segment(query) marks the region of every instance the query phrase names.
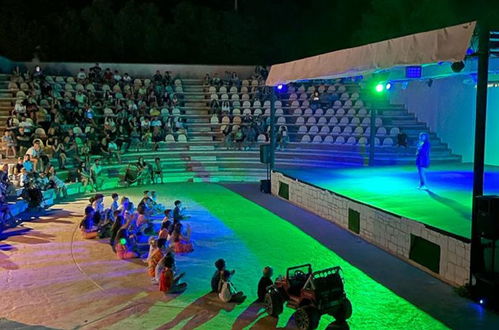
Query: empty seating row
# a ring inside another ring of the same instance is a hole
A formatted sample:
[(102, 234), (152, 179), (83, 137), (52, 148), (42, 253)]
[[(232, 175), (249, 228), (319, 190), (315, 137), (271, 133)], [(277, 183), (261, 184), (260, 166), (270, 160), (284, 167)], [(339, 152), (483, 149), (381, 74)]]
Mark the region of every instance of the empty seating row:
[[(343, 136), (339, 136), (335, 137), (331, 135), (329, 135), (323, 138), (323, 137), (319, 135), (311, 136), (307, 134), (301, 138), (300, 143), (323, 143), (343, 145), (344, 144), (354, 146), (352, 145), (366, 146), (370, 144), (368, 138), (364, 137), (357, 138), (352, 136), (347, 138)], [(375, 146), (391, 147), (394, 145), (394, 141), (391, 137), (387, 137), (382, 140), (378, 138), (375, 138)]]
[(348, 116), (352, 117), (355, 116), (364, 117), (368, 115), (368, 111), (364, 108), (359, 109), (357, 110), (353, 108), (347, 110), (342, 108), (335, 109), (331, 108), (327, 109), (325, 113), (323, 109), (319, 108), (314, 111), (310, 107), (304, 110), (300, 109), (294, 109), (292, 114), (296, 116), (305, 116), (307, 117), (312, 116), (319, 117), (324, 116), (328, 117), (337, 116), (337, 117)]
[[(310, 93), (302, 92), (298, 94), (296, 93), (289, 93), (288, 99), (291, 101), (295, 101), (298, 100), (302, 101), (309, 100), (313, 92)], [(355, 101), (359, 100), (360, 96), (358, 92), (354, 92), (350, 94), (350, 93), (344, 91), (340, 93), (339, 99), (343, 101), (352, 100), (350, 101)], [(319, 92), (319, 94), (323, 94), (323, 92)]]
[(320, 93), (329, 92), (327, 93), (332, 93), (336, 92), (338, 93), (342, 93), (347, 91), (347, 87), (344, 85), (340, 83), (336, 83), (332, 84), (324, 84), (317, 86), (312, 85), (308, 86), (302, 85), (296, 88), (292, 85), (288, 87), (288, 92), (289, 94), (296, 93), (305, 93), (305, 92), (309, 94), (314, 93), (316, 90)]
[[(363, 118), (362, 121), (359, 117), (355, 117), (351, 118), (346, 116), (338, 117), (333, 116), (328, 121), (326, 117), (321, 117), (317, 118), (313, 116), (306, 119), (301, 116), (296, 118), (295, 125), (313, 125), (317, 124), (322, 125), (329, 124), (330, 126), (335, 125), (345, 126), (349, 125), (358, 126), (371, 126), (371, 119), (368, 117)], [(383, 123), (381, 118), (375, 118), (375, 126), (378, 127), (382, 126)]]
[[(314, 125), (309, 127), (303, 125), (298, 128), (297, 134), (326, 135), (330, 133), (334, 135), (355, 136), (370, 136), (371, 131), (370, 127), (364, 128), (360, 126), (355, 127), (353, 126), (347, 126), (343, 127), (337, 126), (331, 126), (333, 127), (327, 125), (321, 126)], [(376, 131), (376, 137), (383, 137), (387, 135), (387, 131), (385, 127), (379, 127)], [(398, 128), (395, 127), (390, 130), (390, 136), (395, 137), (399, 132)]]

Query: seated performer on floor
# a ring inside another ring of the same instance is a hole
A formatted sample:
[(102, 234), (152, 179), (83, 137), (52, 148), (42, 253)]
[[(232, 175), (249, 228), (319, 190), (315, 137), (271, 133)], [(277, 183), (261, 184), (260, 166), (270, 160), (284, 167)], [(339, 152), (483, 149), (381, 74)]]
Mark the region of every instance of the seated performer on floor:
[(113, 214), (114, 214), (114, 222), (112, 225), (110, 232), (110, 244), (112, 247), (114, 253), (114, 244), (117, 233), (119, 230), (124, 224), (124, 218), (120, 210), (116, 210)]
[(168, 222), (172, 224), (173, 224), (173, 213), (171, 209), (167, 209), (163, 212), (164, 214), (164, 218), (163, 216), (162, 222)]
[(128, 227), (130, 223), (130, 220), (127, 220), (127, 223), (121, 227), (118, 231), (116, 235), (114, 247), (116, 252), (117, 257), (120, 259), (128, 259), (137, 258), (138, 254), (132, 250), (134, 250), (134, 246), (129, 247), (129, 245), (134, 245), (128, 233)]
[(166, 294), (172, 294), (184, 292), (187, 286), (187, 283), (179, 283), (180, 279), (184, 276), (184, 272), (176, 276), (174, 271), (175, 267), (175, 262), (174, 258), (168, 257), (163, 259), (164, 268), (161, 274), (160, 283), (160, 290)]
[(190, 236), (191, 232), (190, 226), (187, 226), (187, 231), (185, 235), (182, 234), (182, 224), (176, 223), (174, 227), (173, 231), (169, 238), (170, 245), (175, 253), (188, 253), (193, 251), (193, 245), (190, 240)]
[(246, 297), (242, 291), (238, 291), (233, 284), (230, 279), (231, 275), (232, 275), (230, 271), (225, 270), (221, 272), (220, 278), (221, 278), (219, 285), (218, 294), (221, 301), (226, 303), (231, 302), (239, 303), (245, 301)]
[(151, 191), (151, 196), (150, 194), (151, 201), (151, 205), (154, 211), (154, 213), (160, 213), (165, 211), (166, 207), (162, 204), (157, 202), (157, 195), (156, 191)]
[(159, 248), (157, 240), (153, 239), (151, 243), (152, 250), (148, 256), (148, 273), (151, 278), (152, 282), (155, 283), (156, 281), (156, 268), (161, 259), (165, 256), (164, 255), (161, 249), (162, 248)]
[(92, 239), (97, 237), (98, 233), (98, 228), (94, 223), (95, 212), (93, 208), (91, 206), (87, 206), (85, 209), (85, 215), (79, 226), (80, 229), (82, 234), (82, 237), (86, 239)]
[(186, 215), (186, 207), (183, 207), (182, 203), (180, 200), (176, 200), (174, 204), (175, 206), (174, 210), (173, 211), (173, 215), (174, 223), (190, 218), (190, 216)]
[(273, 272), (272, 268), (268, 266), (266, 266), (263, 270), (263, 275), (259, 281), (258, 286), (257, 292), (258, 296), (258, 302), (263, 302), (267, 291), (267, 288), (273, 284), (272, 278)]
[(110, 208), (114, 215), (114, 211), (118, 210), (119, 206), (120, 206), (118, 202), (119, 196), (117, 193), (113, 193), (111, 196), (112, 198), (112, 202), (110, 206)]
[(168, 239), (168, 237), (173, 231), (173, 225), (171, 221), (167, 220), (166, 222), (162, 222), (160, 232), (159, 230), (158, 237), (158, 245), (165, 246)]
[(131, 213), (134, 212), (135, 208), (133, 202), (130, 201), (128, 197), (124, 196), (121, 198), (120, 205), (118, 208), (118, 209), (124, 217), (124, 213), (127, 212)]
[(103, 217), (104, 219), (104, 212), (105, 208), (103, 203), (104, 195), (98, 193), (93, 196), (89, 199), (89, 201), (95, 212), (95, 220), (98, 224)]
[(140, 204), (137, 208), (136, 215), (137, 215), (135, 224), (136, 232), (139, 234), (150, 234), (152, 230), (152, 225), (149, 221), (148, 215), (146, 213), (146, 207), (144, 204)]
[[(214, 292), (218, 293), (219, 291), (219, 285), (221, 278), (222, 273), (227, 270), (226, 269), (226, 263), (224, 259), (218, 259), (215, 263), (216, 270), (214, 274), (211, 279), (211, 286), (212, 292)], [(232, 276), (235, 272), (235, 270), (231, 270), (230, 272)]]

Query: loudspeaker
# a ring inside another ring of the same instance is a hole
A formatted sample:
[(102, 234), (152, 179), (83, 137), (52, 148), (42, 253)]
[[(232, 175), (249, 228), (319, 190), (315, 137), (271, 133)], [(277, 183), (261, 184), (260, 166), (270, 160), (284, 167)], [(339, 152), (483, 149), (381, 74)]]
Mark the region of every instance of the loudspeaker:
[(269, 164), (270, 162), (270, 144), (261, 144), (260, 147), (260, 162), (264, 164)]
[(481, 300), (486, 304), (493, 307), (497, 307), (499, 302), (499, 274), (485, 273), (476, 273), (474, 274), (476, 282), (473, 288), (473, 298), (478, 301)]
[(260, 191), (264, 193), (270, 193), (271, 191), (271, 185), (270, 180), (260, 180)]
[(477, 223), (477, 230), (480, 236), (484, 238), (495, 240), (499, 239), (499, 196), (494, 196), (482, 196), (476, 197)]

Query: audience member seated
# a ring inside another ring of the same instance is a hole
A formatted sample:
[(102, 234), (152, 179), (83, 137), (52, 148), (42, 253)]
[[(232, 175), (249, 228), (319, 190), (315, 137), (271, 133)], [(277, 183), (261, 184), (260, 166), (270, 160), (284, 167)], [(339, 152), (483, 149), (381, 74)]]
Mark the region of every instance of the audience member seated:
[(175, 262), (174, 258), (170, 257), (166, 257), (162, 260), (164, 268), (161, 274), (160, 281), (160, 290), (166, 294), (174, 294), (184, 292), (187, 286), (187, 283), (180, 283), (180, 279), (186, 274), (182, 273), (178, 275), (175, 274)]
[(83, 238), (86, 239), (92, 239), (97, 237), (98, 233), (98, 227), (94, 224), (94, 220), (95, 214), (94, 210), (91, 206), (87, 206), (85, 209), (85, 215), (79, 226)]
[(193, 245), (190, 239), (191, 229), (189, 225), (187, 225), (187, 229), (185, 235), (182, 232), (183, 225), (180, 223), (176, 223), (171, 234), (169, 238), (170, 245), (175, 253), (189, 253), (193, 251)]
[(268, 266), (266, 266), (263, 270), (263, 274), (260, 280), (259, 280), (257, 292), (258, 298), (258, 302), (263, 302), (267, 291), (267, 288), (273, 284), (272, 278), (273, 272), (272, 268)]
[(219, 297), (222, 302), (226, 303), (231, 302), (240, 303), (244, 301), (246, 297), (242, 291), (237, 291), (237, 290), (230, 279), (232, 273), (228, 271), (222, 271), (220, 277), (219, 290)]

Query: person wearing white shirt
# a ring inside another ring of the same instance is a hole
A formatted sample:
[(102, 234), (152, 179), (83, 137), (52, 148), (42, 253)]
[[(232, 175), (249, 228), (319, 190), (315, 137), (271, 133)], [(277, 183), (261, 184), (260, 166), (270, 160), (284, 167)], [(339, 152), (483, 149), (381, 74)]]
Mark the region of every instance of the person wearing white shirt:
[(82, 67), (78, 73), (77, 72), (77, 76), (76, 76), (78, 81), (81, 82), (85, 80), (87, 76), (86, 75), (85, 71)]

